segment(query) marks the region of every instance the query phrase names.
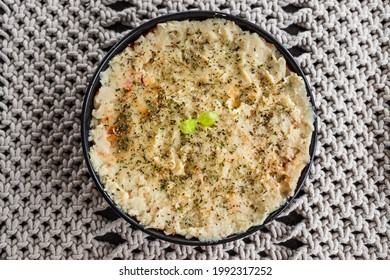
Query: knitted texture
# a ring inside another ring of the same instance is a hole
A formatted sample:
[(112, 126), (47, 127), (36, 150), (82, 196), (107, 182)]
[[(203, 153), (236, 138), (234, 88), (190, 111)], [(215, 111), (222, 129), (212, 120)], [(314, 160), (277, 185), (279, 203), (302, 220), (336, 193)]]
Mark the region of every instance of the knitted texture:
[[(275, 1), (178, 0), (174, 1), (152, 0), (103, 1), (97, 0), (0, 0), (0, 259), (312, 259), (390, 259), (389, 243), (390, 237), (389, 129), (390, 75), (389, 67), (390, 35), (390, 0), (345, 1), (291, 0)], [(202, 247), (181, 246), (155, 239), (133, 228), (110, 209), (92, 182), (83, 159), (80, 134), (80, 120), (83, 97), (89, 82), (98, 64), (110, 47), (133, 28), (154, 17), (190, 9), (211, 10), (227, 12), (247, 19), (271, 33), (291, 51), (307, 76), (314, 92), (319, 118), (319, 134), (315, 160), (307, 180), (297, 198), (278, 219), (266, 225), (265, 229), (240, 240), (222, 245)]]

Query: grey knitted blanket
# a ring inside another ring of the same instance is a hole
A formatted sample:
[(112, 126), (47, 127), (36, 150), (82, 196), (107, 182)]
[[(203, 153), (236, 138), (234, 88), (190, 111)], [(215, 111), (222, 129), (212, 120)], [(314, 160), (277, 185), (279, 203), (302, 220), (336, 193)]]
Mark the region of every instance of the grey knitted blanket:
[[(389, 245), (390, 241), (389, 125), (390, 77), (389, 65), (390, 37), (390, 0), (343, 1), (293, 0), (272, 1), (184, 0), (125, 0), (69, 0), (0, 0), (0, 259), (352, 259), (390, 259)], [(99, 62), (110, 47), (131, 29), (154, 17), (189, 9), (216, 10), (238, 15), (255, 23), (275, 36), (291, 51), (306, 74), (313, 88), (319, 116), (319, 140), (315, 161), (308, 178), (299, 196), (281, 216), (260, 231), (246, 238), (222, 245), (203, 247), (180, 246), (154, 239), (133, 228), (111, 210), (96, 189), (84, 164), (80, 140), (80, 119), (83, 97), (91, 77)]]

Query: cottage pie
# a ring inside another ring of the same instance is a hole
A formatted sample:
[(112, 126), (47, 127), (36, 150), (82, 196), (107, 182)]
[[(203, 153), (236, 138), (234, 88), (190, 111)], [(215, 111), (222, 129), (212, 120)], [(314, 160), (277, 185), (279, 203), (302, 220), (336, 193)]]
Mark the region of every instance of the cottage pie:
[(163, 230), (167, 235), (176, 234), (189, 238), (194, 237), (202, 241), (215, 241), (233, 234), (244, 232), (250, 227), (262, 224), (267, 216), (282, 205), (293, 194), (302, 171), (309, 161), (309, 147), (313, 129), (313, 113), (302, 78), (288, 69), (285, 60), (272, 44), (268, 43), (257, 34), (241, 30), (234, 22), (222, 19), (211, 19), (202, 21), (173, 21), (159, 24), (152, 30), (138, 39), (110, 61), (108, 69), (101, 74), (101, 86), (95, 97), (90, 139), (93, 143), (90, 150), (91, 163), (105, 185), (106, 191), (116, 204), (146, 227)]

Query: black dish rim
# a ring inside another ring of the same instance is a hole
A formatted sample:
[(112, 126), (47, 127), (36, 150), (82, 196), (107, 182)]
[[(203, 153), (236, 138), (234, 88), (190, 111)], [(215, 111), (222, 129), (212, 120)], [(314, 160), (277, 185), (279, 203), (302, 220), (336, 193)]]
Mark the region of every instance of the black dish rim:
[[(317, 138), (317, 119), (316, 108), (313, 95), (309, 84), (303, 72), (293, 57), (283, 45), (270, 34), (258, 26), (246, 20), (226, 13), (210, 11), (187, 11), (162, 16), (149, 21), (132, 30), (111, 48), (95, 71), (84, 98), (81, 120), (81, 133), (83, 153), (89, 172), (98, 189), (108, 203), (115, 212), (136, 228), (155, 238), (182, 245), (199, 246), (214, 245), (221, 244), (237, 240), (245, 237), (261, 229), (268, 223), (272, 221), (279, 216), (279, 214), (285, 210), (300, 190), (307, 176), (314, 157)], [(124, 213), (121, 209), (110, 197), (104, 190), (104, 185), (100, 180), (99, 176), (93, 168), (89, 157), (90, 143), (88, 140), (94, 97), (100, 85), (100, 73), (106, 69), (110, 60), (142, 35), (145, 34), (159, 23), (170, 21), (195, 20), (204, 20), (210, 18), (221, 18), (233, 21), (244, 30), (250, 31), (258, 34), (267, 41), (275, 45), (275, 46), (285, 59), (289, 68), (303, 78), (308, 96), (310, 100), (315, 116), (313, 124), (314, 126), (310, 147), (310, 161), (302, 171), (299, 181), (293, 196), (289, 198), (283, 206), (271, 213), (261, 225), (251, 227), (247, 231), (229, 236), (216, 241), (201, 241), (195, 238), (187, 239), (180, 235), (167, 235), (162, 231), (144, 227), (134, 218)]]

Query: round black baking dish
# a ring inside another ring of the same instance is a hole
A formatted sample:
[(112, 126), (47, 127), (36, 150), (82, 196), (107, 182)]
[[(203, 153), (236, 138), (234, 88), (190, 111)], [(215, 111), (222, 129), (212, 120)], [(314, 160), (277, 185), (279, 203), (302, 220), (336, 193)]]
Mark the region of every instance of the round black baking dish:
[(303, 78), (308, 96), (312, 105), (314, 113), (316, 113), (313, 97), (308, 83), (302, 71), (292, 56), (281, 43), (268, 33), (252, 23), (238, 17), (223, 13), (207, 11), (190, 11), (162, 16), (151, 20), (132, 30), (121, 40), (111, 48), (98, 67), (94, 74), (85, 96), (83, 105), (81, 125), (82, 144), (85, 160), (92, 178), (102, 195), (113, 209), (123, 218), (136, 228), (156, 238), (179, 244), (196, 246), (213, 245), (229, 242), (245, 237), (263, 228), (265, 224), (270, 222), (276, 218), (289, 204), (300, 190), (306, 178), (313, 160), (317, 135), (317, 121), (315, 116), (314, 123), (314, 130), (312, 136), (310, 147), (310, 161), (302, 172), (294, 194), (283, 206), (269, 215), (262, 225), (251, 227), (245, 232), (232, 235), (214, 242), (203, 242), (195, 238), (189, 239), (179, 235), (166, 235), (163, 231), (147, 228), (138, 222), (135, 218), (128, 215), (116, 204), (104, 190), (104, 186), (98, 175), (93, 168), (90, 160), (89, 153), (90, 147), (92, 143), (88, 140), (93, 107), (94, 107), (94, 98), (96, 93), (100, 87), (100, 73), (106, 70), (111, 59), (116, 55), (123, 51), (127, 46), (135, 41), (142, 35), (147, 33), (159, 23), (170, 21), (193, 20), (199, 21), (211, 18), (222, 18), (233, 21), (244, 30), (256, 33), (275, 46), (285, 59), (289, 68)]

